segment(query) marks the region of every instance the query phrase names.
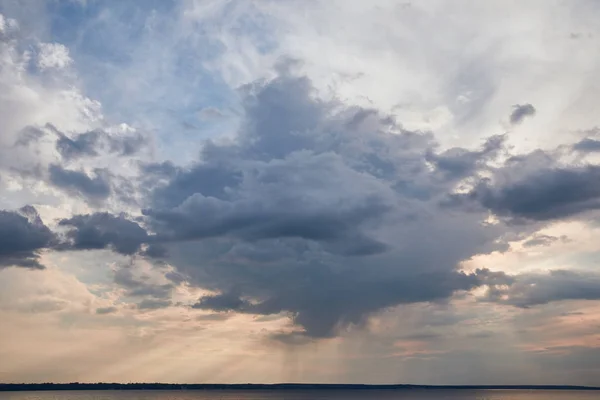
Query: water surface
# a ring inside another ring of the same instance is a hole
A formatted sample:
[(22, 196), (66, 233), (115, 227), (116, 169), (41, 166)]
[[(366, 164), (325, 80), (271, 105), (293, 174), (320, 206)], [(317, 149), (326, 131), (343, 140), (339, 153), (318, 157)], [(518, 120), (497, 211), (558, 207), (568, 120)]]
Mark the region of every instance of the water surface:
[(387, 400), (556, 400), (591, 400), (600, 398), (600, 391), (550, 391), (540, 390), (532, 391), (510, 390), (370, 390), (366, 391), (354, 390), (269, 390), (265, 391), (255, 390), (248, 391), (240, 390), (228, 390), (224, 391), (214, 390), (198, 391), (51, 391), (29, 392), (0, 392), (0, 400), (151, 400), (320, 400), (341, 400), (345, 399), (356, 400), (382, 399)]

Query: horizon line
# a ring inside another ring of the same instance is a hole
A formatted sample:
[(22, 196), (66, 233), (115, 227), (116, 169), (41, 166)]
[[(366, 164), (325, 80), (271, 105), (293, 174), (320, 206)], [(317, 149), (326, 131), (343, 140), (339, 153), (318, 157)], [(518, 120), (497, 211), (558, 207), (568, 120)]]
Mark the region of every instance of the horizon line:
[(0, 383), (0, 391), (33, 391), (56, 390), (79, 390), (83, 389), (92, 390), (177, 390), (215, 390), (232, 389), (236, 390), (243, 389), (251, 390), (262, 389), (310, 389), (338, 389), (359, 390), (396, 389), (394, 390), (408, 389), (487, 390), (583, 390), (600, 391), (600, 386), (572, 385), (550, 384), (540, 385), (522, 384), (518, 385), (510, 384), (491, 385), (487, 384), (450, 384), (446, 385), (412, 384), (379, 384), (357, 383), (234, 383), (173, 383), (151, 382), (131, 382), (127, 383), (113, 382), (73, 382), (65, 383), (44, 382), (40, 383)]

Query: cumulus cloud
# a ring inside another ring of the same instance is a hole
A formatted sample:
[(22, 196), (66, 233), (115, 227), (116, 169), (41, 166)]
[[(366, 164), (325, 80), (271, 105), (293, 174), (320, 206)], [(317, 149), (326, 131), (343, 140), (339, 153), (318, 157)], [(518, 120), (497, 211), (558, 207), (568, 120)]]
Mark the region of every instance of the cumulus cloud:
[(550, 166), (539, 168), (530, 172), (524, 171), (520, 174), (515, 174), (509, 177), (504, 174), (504, 179), (491, 179), (483, 180), (467, 195), (461, 195), (456, 197), (467, 201), (474, 200), (484, 207), (501, 216), (510, 216), (541, 221), (558, 219), (573, 216), (587, 211), (599, 209), (600, 205), (600, 167), (594, 165), (555, 167)]
[(0, 171), (2, 190), (5, 195), (0, 206), (8, 208), (17, 208), (25, 204), (50, 204), (63, 203), (68, 207), (87, 206), (98, 207), (110, 198), (112, 204), (122, 209), (133, 202), (131, 185), (118, 177), (122, 175), (135, 175), (135, 167), (116, 160), (121, 157), (131, 160), (132, 155), (142, 159), (145, 154), (138, 153), (149, 148), (149, 138), (127, 124), (114, 124), (103, 116), (101, 103), (85, 95), (82, 81), (71, 57), (69, 48), (52, 40), (41, 41), (46, 32), (35, 31), (37, 24), (24, 23), (21, 27), (12, 19), (3, 16), (0, 43), (0, 85), (2, 93), (0, 97), (0, 118), (3, 122), (0, 131)]
[(216, 311), (220, 312), (235, 311), (241, 312), (249, 307), (249, 303), (239, 298), (238, 295), (231, 293), (222, 293), (224, 294), (203, 296), (196, 304), (192, 305), (192, 308), (199, 309)]
[(228, 144), (206, 143), (198, 164), (186, 169), (167, 164), (145, 165), (146, 185), (153, 187), (144, 214), (147, 225), (169, 249), (168, 261), (189, 278), (191, 283), (220, 293), (201, 298), (193, 307), (212, 311), (231, 311), (264, 315), (288, 313), (307, 336), (329, 337), (350, 325), (362, 325), (373, 312), (400, 304), (443, 300), (460, 291), (467, 291), (482, 284), (483, 276), (458, 272), (457, 263), (473, 255), (506, 248), (498, 240), (507, 228), (500, 226), (485, 226), (480, 223), (481, 215), (466, 213), (453, 214), (439, 210), (438, 202), (462, 177), (476, 175), (502, 149), (503, 137), (492, 137), (478, 150), (458, 149), (454, 152), (437, 154), (435, 141), (430, 133), (403, 130), (393, 119), (372, 110), (349, 108), (315, 99), (310, 80), (289, 73), (283, 69), (280, 76), (272, 81), (256, 83), (243, 88), (246, 117), (236, 140)]
[(56, 138), (56, 149), (64, 161), (73, 161), (84, 157), (91, 158), (97, 157), (101, 155), (114, 154), (121, 156), (130, 156), (136, 153), (147, 145), (147, 139), (139, 133), (132, 131), (118, 134), (110, 133), (105, 130), (97, 129), (81, 133), (67, 134), (61, 131), (51, 124), (46, 124), (42, 129), (31, 126), (24, 128), (20, 133), (14, 145), (21, 146), (27, 146), (34, 142), (39, 141), (46, 136), (47, 131), (51, 132)]
[(139, 251), (143, 243), (148, 240), (148, 234), (139, 224), (126, 218), (125, 214), (115, 216), (106, 212), (99, 212), (93, 214), (72, 216), (72, 218), (60, 220), (59, 225), (68, 228), (66, 235), (69, 240), (69, 244), (65, 248), (73, 250), (89, 250), (110, 248), (119, 253), (126, 255), (132, 255)]
[(37, 59), (37, 64), (39, 68), (43, 70), (51, 68), (61, 69), (69, 66), (73, 61), (69, 55), (69, 49), (60, 43), (39, 43), (39, 53)]
[[(524, 308), (566, 300), (600, 300), (600, 275), (594, 272), (590, 272), (570, 270), (553, 270), (546, 273), (535, 273), (523, 274), (503, 282), (496, 282), (492, 283), (486, 299), (492, 301)], [(495, 283), (501, 283), (497, 287)]]
[[(31, 126), (39, 127), (51, 124), (63, 130), (88, 130), (97, 125), (103, 119), (99, 103), (86, 97), (82, 94), (74, 77), (61, 71), (71, 63), (67, 48), (61, 44), (40, 42), (27, 31), (21, 31), (18, 24), (13, 20), (3, 16), (1, 20), (3, 28), (0, 32), (0, 55), (2, 59), (2, 72), (0, 76), (0, 83), (3, 95), (0, 99), (0, 113), (3, 123), (0, 133), (0, 142), (3, 146), (3, 164), (22, 161), (18, 158), (14, 159), (6, 150), (19, 140), (19, 135), (22, 130)], [(46, 152), (37, 155), (47, 157)], [(28, 48), (33, 48), (39, 51), (29, 51)]]
[[(371, 180), (368, 175), (360, 174), (346, 168), (340, 158), (332, 154), (315, 155), (310, 153), (299, 153), (284, 161), (273, 161), (268, 164), (257, 164), (256, 174), (244, 182), (244, 198), (233, 201), (206, 196), (201, 193), (194, 193), (173, 210), (148, 209), (144, 212), (152, 220), (154, 229), (172, 240), (187, 240), (232, 235), (248, 240), (292, 237), (324, 242), (340, 251), (358, 254), (383, 251), (386, 247), (361, 231), (361, 227), (370, 221), (381, 217), (390, 206), (391, 193), (376, 193), (377, 182)], [(334, 198), (321, 200), (323, 189), (335, 184), (339, 192), (328, 194)], [(316, 186), (304, 185), (309, 181)], [(318, 171), (329, 171), (325, 175)]]
[(591, 138), (585, 138), (578, 142), (573, 145), (573, 149), (580, 152), (585, 153), (591, 153), (600, 151), (600, 140), (595, 139)]
[(511, 124), (515, 125), (516, 124), (520, 124), (525, 118), (534, 116), (536, 114), (536, 110), (534, 106), (528, 103), (526, 104), (518, 104), (513, 107), (514, 109), (510, 116), (510, 120)]
[[(456, 149), (438, 154), (432, 133), (407, 131), (392, 118), (379, 112), (316, 99), (309, 78), (294, 75), (282, 66), (279, 78), (242, 87), (246, 117), (236, 139), (227, 143), (206, 142), (198, 162), (186, 168), (167, 163), (142, 165), (139, 190), (144, 193), (143, 226), (122, 215), (99, 214), (74, 216), (59, 223), (67, 228), (68, 248), (81, 249), (111, 248), (120, 253), (165, 258), (188, 283), (219, 293), (199, 300), (193, 308), (267, 315), (287, 313), (308, 336), (329, 337), (351, 325), (362, 325), (373, 312), (400, 304), (444, 300), (461, 291), (467, 291), (482, 284), (480, 275), (460, 273), (457, 263), (476, 254), (507, 249), (501, 238), (509, 227), (480, 224), (486, 213), (448, 212), (437, 205), (460, 180), (488, 169), (487, 165), (503, 148), (503, 136), (491, 137), (477, 150)], [(96, 191), (93, 178), (83, 178), (75, 171), (67, 171), (64, 186), (89, 196), (106, 195), (106, 191)], [(119, 285), (130, 285), (131, 295), (146, 295), (166, 300), (153, 291), (170, 292), (170, 287), (148, 287), (124, 281)]]
[(56, 147), (58, 151), (64, 159), (69, 160), (85, 156), (91, 157), (99, 155), (96, 148), (100, 133), (96, 131), (90, 131), (92, 132), (81, 133), (72, 139), (61, 133), (56, 143)]
[[(513, 217), (537, 222), (569, 217), (595, 208), (599, 193), (595, 193), (596, 167), (562, 165), (555, 154), (539, 152), (509, 158), (505, 164), (497, 166), (499, 158), (507, 154), (504, 135), (491, 136), (477, 149), (454, 148), (440, 152), (432, 133), (405, 130), (392, 118), (371, 109), (356, 108), (316, 99), (309, 78), (295, 75), (282, 66), (278, 77), (241, 88), (246, 116), (234, 141), (205, 143), (198, 163), (185, 167), (168, 162), (142, 165), (139, 190), (144, 194), (143, 216), (136, 223), (124, 215), (96, 214), (64, 220), (72, 248), (111, 248), (122, 254), (137, 254), (166, 259), (189, 284), (217, 292), (199, 299), (191, 308), (262, 315), (288, 314), (306, 337), (330, 337), (352, 325), (363, 325), (372, 313), (401, 304), (444, 301), (456, 294), (484, 285), (512, 284), (517, 278), (481, 270), (468, 274), (457, 269), (460, 262), (479, 254), (507, 250), (507, 239), (529, 232), (527, 225), (508, 224)], [(151, 296), (143, 308), (166, 307), (172, 285), (144, 286), (137, 280), (118, 284), (128, 286), (130, 295)], [(491, 224), (483, 223), (490, 211), (509, 220)], [(472, 182), (472, 190), (459, 194), (455, 191), (465, 182)]]
[(67, 169), (57, 164), (52, 164), (49, 168), (49, 182), (70, 194), (81, 197), (95, 204), (107, 199), (112, 194), (111, 179), (111, 174), (105, 169), (94, 169), (94, 176), (89, 176), (85, 171), (79, 170), (73, 170)]
[(39, 252), (56, 244), (57, 238), (55, 234), (43, 223), (35, 209), (29, 205), (16, 212), (10, 211), (0, 210), (0, 268), (14, 266), (38, 269), (44, 268), (39, 261)]
[(432, 153), (428, 155), (428, 160), (434, 164), (440, 172), (446, 175), (446, 179), (453, 179), (451, 178), (461, 179), (465, 177), (471, 176), (478, 171), (486, 169), (487, 163), (491, 160), (495, 159), (504, 148), (504, 143), (506, 139), (506, 135), (498, 135), (488, 138), (480, 150), (472, 151), (462, 148), (451, 148), (439, 154)]

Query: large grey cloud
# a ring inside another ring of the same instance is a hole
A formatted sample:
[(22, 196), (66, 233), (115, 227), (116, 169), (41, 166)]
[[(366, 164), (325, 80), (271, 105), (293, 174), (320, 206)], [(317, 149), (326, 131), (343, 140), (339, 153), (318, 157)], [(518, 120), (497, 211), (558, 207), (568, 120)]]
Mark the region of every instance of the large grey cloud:
[(94, 214), (82, 215), (76, 215), (71, 218), (60, 220), (59, 225), (67, 228), (66, 236), (69, 241), (63, 245), (64, 248), (74, 250), (87, 250), (111, 248), (115, 251), (122, 254), (129, 255), (137, 253), (141, 248), (142, 244), (148, 241), (148, 235), (145, 229), (135, 222), (127, 219), (125, 215), (120, 215), (116, 216), (105, 212), (99, 212)]
[(253, 303), (228, 293), (203, 297), (192, 307), (217, 311), (233, 311), (266, 315), (293, 312), (293, 322), (305, 328), (304, 334), (313, 337), (328, 337), (334, 335), (341, 329), (351, 324), (356, 325), (364, 324), (368, 316), (375, 311), (401, 304), (435, 301), (443, 301), (459, 290), (467, 291), (480, 286), (485, 279), (476, 274), (468, 274), (452, 272), (418, 273), (386, 279), (374, 276), (367, 279), (355, 270), (345, 275), (332, 273), (324, 264), (319, 271), (306, 266), (296, 271), (293, 275), (289, 273), (290, 283), (280, 282), (280, 287), (267, 288), (268, 297), (261, 301)]
[(82, 133), (73, 138), (70, 138), (60, 132), (59, 138), (56, 143), (56, 147), (57, 149), (64, 159), (69, 160), (85, 156), (91, 157), (99, 155), (96, 148), (100, 137), (100, 132), (96, 131), (92, 131), (88, 132)]
[(595, 139), (591, 138), (584, 138), (578, 142), (573, 145), (573, 149), (580, 152), (585, 153), (589, 153), (596, 152), (600, 151), (600, 140)]
[(550, 166), (538, 168), (530, 172), (524, 170), (519, 174), (517, 167), (509, 170), (515, 173), (508, 175), (503, 170), (501, 179), (489, 179), (483, 180), (468, 194), (453, 197), (461, 201), (474, 201), (498, 215), (515, 217), (541, 221), (557, 219), (576, 215), (583, 212), (600, 208), (600, 167), (594, 165), (578, 166)]
[(452, 213), (440, 210), (438, 203), (462, 178), (475, 175), (502, 150), (504, 137), (492, 137), (478, 150), (455, 149), (438, 155), (435, 141), (430, 133), (406, 131), (391, 118), (372, 110), (344, 107), (337, 103), (315, 100), (309, 80), (283, 72), (278, 78), (242, 88), (246, 116), (236, 140), (226, 144), (208, 142), (204, 147), (199, 163), (187, 169), (168, 164), (147, 165), (144, 169), (146, 185), (153, 188), (148, 197), (150, 201), (144, 212), (148, 226), (169, 249), (169, 261), (194, 284), (218, 293), (198, 300), (194, 308), (262, 314), (289, 313), (306, 336), (327, 337), (352, 324), (362, 325), (373, 312), (404, 303), (443, 301), (458, 291), (466, 291), (482, 284), (483, 276), (458, 272), (457, 263), (473, 255), (507, 248), (500, 238), (509, 229), (503, 225), (485, 226), (480, 223), (481, 215), (459, 211)]
[(57, 242), (57, 237), (41, 220), (35, 208), (30, 206), (26, 206), (17, 211), (10, 211), (0, 210), (0, 268), (12, 266), (17, 266), (38, 269), (44, 268), (39, 261), (39, 252), (44, 249), (54, 246)]
[(588, 271), (560, 270), (553, 270), (546, 273), (529, 273), (520, 275), (516, 277), (508, 277), (490, 283), (491, 287), (488, 292), (487, 299), (493, 301), (525, 308), (565, 300), (600, 300), (600, 274)]
[[(256, 173), (246, 173), (246, 178), (238, 191), (245, 197), (232, 200), (221, 199), (196, 192), (174, 209), (162, 210), (149, 209), (144, 213), (151, 218), (155, 229), (172, 240), (186, 240), (228, 235), (250, 240), (293, 237), (325, 242), (332, 249), (355, 254), (384, 251), (385, 246), (364, 233), (361, 228), (382, 216), (393, 204), (392, 193), (370, 176), (345, 167), (340, 157), (334, 154), (299, 153), (284, 161), (273, 161), (267, 164), (256, 163)], [(330, 187), (337, 187), (337, 193), (324, 193)]]
[(102, 154), (108, 154), (112, 153), (121, 156), (129, 156), (134, 154), (143, 148), (148, 145), (148, 140), (142, 135), (136, 132), (131, 132), (124, 134), (112, 134), (104, 130), (97, 129), (79, 133), (72, 133), (68, 134), (58, 129), (51, 124), (46, 124), (43, 128), (39, 128), (31, 126), (27, 127), (21, 131), (15, 143), (18, 146), (27, 146), (38, 141), (46, 136), (48, 132), (56, 138), (55, 145), (57, 151), (65, 161), (71, 161), (86, 157), (91, 158), (100, 156)]
[(71, 137), (53, 128), (58, 137), (56, 144), (57, 149), (64, 159), (69, 160), (84, 157), (93, 157), (98, 156), (100, 151), (104, 151), (110, 153), (115, 153), (122, 156), (126, 156), (134, 154), (147, 144), (145, 138), (139, 134), (132, 134), (121, 136), (115, 136), (101, 130), (96, 130), (77, 134)]
[(98, 203), (108, 198), (112, 194), (111, 179), (111, 174), (105, 169), (94, 169), (94, 176), (89, 176), (85, 171), (79, 170), (73, 170), (67, 169), (57, 164), (52, 164), (49, 168), (49, 179), (52, 184), (61, 189), (74, 195), (82, 197), (92, 203)]
[(433, 153), (427, 154), (427, 159), (434, 164), (439, 172), (443, 174), (445, 178), (449, 180), (453, 178), (458, 179), (471, 176), (479, 170), (486, 169), (487, 162), (499, 154), (503, 149), (504, 142), (507, 136), (503, 135), (496, 135), (489, 138), (484, 144), (481, 150), (472, 151), (462, 148), (453, 148), (446, 150), (440, 154)]
[(223, 293), (223, 294), (203, 296), (196, 304), (192, 305), (192, 308), (210, 310), (219, 312), (238, 311), (243, 312), (251, 309), (251, 304), (244, 300), (234, 293)]
[[(475, 255), (508, 249), (507, 241), (531, 235), (544, 221), (571, 216), (596, 207), (598, 167), (561, 165), (554, 154), (539, 151), (513, 158), (498, 166), (499, 157), (507, 154), (504, 135), (491, 136), (479, 149), (456, 148), (440, 152), (432, 133), (407, 131), (391, 117), (369, 110), (315, 99), (310, 81), (282, 69), (277, 78), (241, 88), (245, 116), (236, 138), (227, 142), (205, 142), (198, 163), (182, 167), (169, 162), (143, 165), (138, 188), (144, 200), (143, 216), (136, 223), (123, 216), (77, 216), (61, 223), (71, 228), (68, 234), (73, 248), (112, 248), (125, 255), (138, 253), (165, 258), (188, 283), (215, 292), (198, 300), (192, 307), (207, 310), (265, 315), (288, 313), (303, 337), (329, 337), (351, 325), (362, 325), (373, 313), (395, 305), (423, 302), (444, 302), (456, 293), (484, 285), (516, 287), (518, 279), (482, 269), (470, 274), (459, 271), (459, 263)], [(167, 305), (168, 299), (148, 293), (148, 309)], [(490, 211), (502, 217), (496, 224), (484, 223)], [(456, 189), (465, 183), (473, 185), (470, 191), (456, 194)], [(511, 224), (514, 218), (532, 220), (534, 224)]]
[(148, 145), (148, 139), (130, 128), (121, 126), (110, 132), (98, 129), (80, 133), (64, 133), (49, 123), (42, 127), (28, 126), (20, 131), (13, 147), (14, 151), (7, 163), (7, 174), (18, 175), (18, 179), (42, 180), (68, 194), (83, 200), (93, 207), (99, 207), (109, 199), (126, 205), (135, 203), (135, 189), (127, 174), (134, 171), (135, 167), (130, 169), (126, 162), (107, 162), (106, 158), (116, 160), (116, 157), (131, 156)]

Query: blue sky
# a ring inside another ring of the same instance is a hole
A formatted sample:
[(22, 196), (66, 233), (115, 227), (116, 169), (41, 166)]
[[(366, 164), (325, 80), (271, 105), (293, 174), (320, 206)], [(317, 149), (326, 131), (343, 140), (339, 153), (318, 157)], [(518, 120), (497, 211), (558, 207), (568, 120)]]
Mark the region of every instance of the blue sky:
[(600, 191), (598, 99), (598, 7), (594, 1), (471, 2), (200, 0), (127, 2), (117, 1), (0, 1), (0, 319), (0, 359), (0, 381), (333, 382), (461, 384), (596, 384), (599, 376), (600, 275), (597, 270)]

